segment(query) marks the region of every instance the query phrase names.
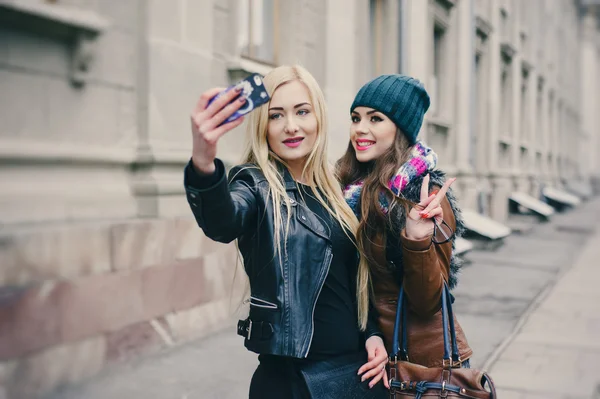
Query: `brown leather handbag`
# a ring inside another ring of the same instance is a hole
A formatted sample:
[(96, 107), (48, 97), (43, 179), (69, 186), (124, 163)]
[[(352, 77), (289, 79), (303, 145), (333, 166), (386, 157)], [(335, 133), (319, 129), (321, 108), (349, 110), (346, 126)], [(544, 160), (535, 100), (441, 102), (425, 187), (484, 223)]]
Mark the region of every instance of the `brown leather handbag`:
[(410, 362), (408, 357), (407, 336), (407, 313), (408, 313), (404, 298), (404, 291), (402, 287), (399, 294), (395, 321), (392, 352), (389, 363), (390, 398), (398, 399), (405, 398), (444, 398), (449, 397), (483, 399), (493, 399), (497, 398), (494, 384), (490, 376), (485, 372), (468, 368), (461, 368), (461, 361), (456, 340), (456, 333), (449, 290), (444, 281), (442, 296), (442, 314), (444, 350), (441, 367), (426, 367)]

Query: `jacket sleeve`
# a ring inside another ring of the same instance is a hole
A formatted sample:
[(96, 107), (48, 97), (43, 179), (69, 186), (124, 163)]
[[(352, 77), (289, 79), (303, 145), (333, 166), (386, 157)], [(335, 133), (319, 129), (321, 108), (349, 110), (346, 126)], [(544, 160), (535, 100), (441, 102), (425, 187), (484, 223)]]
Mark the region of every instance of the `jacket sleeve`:
[(369, 311), (367, 323), (365, 331), (364, 330), (365, 340), (366, 340), (373, 336), (380, 336), (383, 340), (384, 335), (379, 326), (378, 320), (379, 316), (378, 312), (376, 308), (373, 304), (373, 300), (370, 300), (369, 305)]
[[(412, 240), (407, 238), (403, 229), (400, 239), (402, 246), (404, 275), (403, 282), (405, 293), (412, 311), (418, 315), (424, 317), (432, 316), (440, 309), (443, 281), (448, 281), (450, 268), (450, 262), (452, 254), (452, 241), (442, 244), (433, 244), (431, 237), (423, 240)], [(447, 198), (444, 198), (441, 202), (445, 222), (455, 231), (456, 227), (455, 216)]]
[(209, 238), (219, 242), (228, 243), (236, 239), (251, 229), (258, 213), (255, 193), (256, 185), (251, 174), (246, 171), (241, 167), (237, 167), (231, 170), (229, 184), (225, 172), (225, 167), (219, 159), (215, 160), (216, 170), (213, 176), (200, 176), (194, 170), (190, 160), (184, 171), (184, 183), (187, 199), (196, 220), (199, 226)]

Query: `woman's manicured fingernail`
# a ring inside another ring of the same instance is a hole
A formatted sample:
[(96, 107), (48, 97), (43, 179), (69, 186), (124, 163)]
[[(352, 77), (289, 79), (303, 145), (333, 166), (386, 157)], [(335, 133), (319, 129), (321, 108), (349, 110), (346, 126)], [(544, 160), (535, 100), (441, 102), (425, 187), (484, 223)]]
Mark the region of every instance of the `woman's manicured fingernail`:
[(241, 97), (237, 100), (243, 103), (246, 102), (246, 98), (245, 97)]
[(242, 91), (242, 87), (236, 87), (235, 90), (235, 92), (239, 92), (238, 93)]

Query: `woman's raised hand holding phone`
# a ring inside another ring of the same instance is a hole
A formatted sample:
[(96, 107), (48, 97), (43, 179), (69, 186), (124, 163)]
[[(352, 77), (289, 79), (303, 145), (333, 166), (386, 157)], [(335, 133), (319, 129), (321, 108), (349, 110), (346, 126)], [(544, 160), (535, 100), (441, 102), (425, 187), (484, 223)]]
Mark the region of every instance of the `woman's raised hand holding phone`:
[(217, 143), (220, 137), (229, 131), (240, 125), (244, 120), (243, 116), (231, 122), (222, 125), (220, 124), (246, 103), (246, 99), (243, 95), (237, 100), (229, 104), (235, 97), (239, 96), (241, 89), (233, 89), (218, 98), (208, 105), (210, 100), (216, 95), (225, 89), (221, 88), (213, 88), (203, 93), (200, 98), (191, 116), (193, 143), (192, 161), (196, 170), (204, 174), (212, 174), (215, 170), (214, 160), (216, 156)]

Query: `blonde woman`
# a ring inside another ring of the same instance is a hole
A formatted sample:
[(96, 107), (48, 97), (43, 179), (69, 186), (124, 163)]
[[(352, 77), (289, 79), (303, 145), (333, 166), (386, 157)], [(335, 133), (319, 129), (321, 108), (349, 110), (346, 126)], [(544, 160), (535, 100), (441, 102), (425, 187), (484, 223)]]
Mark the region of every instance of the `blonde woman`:
[(387, 355), (375, 321), (368, 320), (368, 268), (359, 260), (354, 237), (359, 222), (343, 198), (341, 189), (327, 163), (327, 125), (325, 104), (322, 92), (312, 75), (300, 66), (281, 66), (264, 77), (264, 84), (271, 97), (270, 103), (252, 112), (247, 127), (251, 143), (244, 164), (233, 168), (226, 179), (223, 163), (216, 158), (216, 145), (221, 136), (241, 123), (241, 119), (218, 126), (244, 103), (233, 90), (208, 105), (210, 99), (222, 89), (209, 90), (202, 95), (192, 116), (193, 150), (192, 158), (185, 171), (185, 184), (188, 201), (199, 225), (207, 236), (214, 240), (227, 243), (237, 239), (251, 289), (249, 318), (238, 323), (238, 334), (245, 336), (245, 347), (259, 354), (260, 364), (252, 377), (249, 398), (338, 397), (374, 398), (386, 395), (380, 379), (386, 384), (385, 367)]

